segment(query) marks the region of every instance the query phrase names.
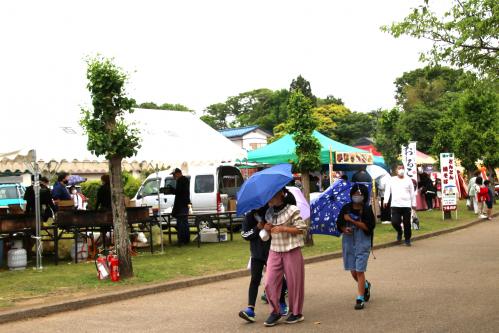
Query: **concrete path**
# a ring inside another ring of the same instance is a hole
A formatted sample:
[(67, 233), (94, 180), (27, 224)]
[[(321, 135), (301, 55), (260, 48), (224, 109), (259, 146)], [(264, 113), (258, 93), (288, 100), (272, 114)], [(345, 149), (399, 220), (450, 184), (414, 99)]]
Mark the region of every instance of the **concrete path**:
[(246, 306), (248, 278), (241, 278), (144, 297), (26, 321), (0, 325), (0, 332), (195, 332), (254, 332), (263, 330), (281, 332), (499, 332), (499, 219), (495, 218), (492, 222), (485, 222), (467, 229), (413, 243), (411, 248), (401, 246), (376, 251), (377, 260), (370, 259), (367, 276), (373, 284), (373, 291), (371, 300), (363, 311), (354, 311), (355, 285), (349, 273), (343, 271), (341, 259), (306, 265), (306, 293), (304, 315), (306, 321), (293, 325), (280, 324), (272, 328), (264, 328), (263, 323), (268, 314), (268, 306), (257, 303), (257, 323), (247, 324), (237, 316), (239, 310)]

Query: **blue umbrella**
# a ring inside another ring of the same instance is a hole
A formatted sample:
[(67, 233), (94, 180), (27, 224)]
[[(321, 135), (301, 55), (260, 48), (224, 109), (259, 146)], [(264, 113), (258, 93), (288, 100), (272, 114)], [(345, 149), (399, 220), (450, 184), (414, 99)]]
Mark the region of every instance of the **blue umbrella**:
[[(350, 196), (350, 190), (355, 183), (347, 182), (349, 181), (338, 180), (311, 204), (311, 232), (314, 234), (323, 234), (327, 235), (340, 236), (341, 233), (338, 231), (336, 223), (340, 212), (343, 206), (351, 201)], [(367, 186), (369, 194), (372, 186), (370, 183), (358, 183)]]
[(81, 176), (77, 175), (70, 175), (68, 179), (68, 185), (75, 185), (86, 181), (87, 179)]
[(280, 164), (253, 174), (250, 178), (246, 180), (240, 189), (237, 194), (237, 215), (240, 216), (252, 210), (263, 206), (280, 190), (293, 180), (293, 176), (291, 172), (291, 164)]

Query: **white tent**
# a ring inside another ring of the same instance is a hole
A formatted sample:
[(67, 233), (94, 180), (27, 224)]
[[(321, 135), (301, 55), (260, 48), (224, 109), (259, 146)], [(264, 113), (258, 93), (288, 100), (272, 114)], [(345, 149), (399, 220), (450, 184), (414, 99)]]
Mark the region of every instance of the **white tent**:
[[(123, 169), (130, 171), (146, 169), (157, 164), (162, 168), (179, 167), (187, 168), (194, 165), (213, 164), (224, 162), (234, 163), (237, 159), (241, 160), (247, 157), (246, 151), (238, 147), (222, 135), (189, 112), (158, 110), (136, 109), (134, 113), (127, 117), (127, 122), (133, 122), (140, 131), (141, 141), (141, 147), (135, 156), (125, 159)], [(0, 156), (0, 172), (5, 170), (16, 171), (23, 167), (23, 151), (35, 150), (39, 164), (40, 170), (49, 172), (58, 171), (66, 171), (76, 173), (102, 173), (107, 172), (107, 164), (103, 156), (97, 157), (87, 150), (87, 138), (77, 120), (65, 120), (51, 119), (50, 121), (30, 122), (21, 127), (5, 126), (1, 129), (3, 139), (0, 143), (0, 153), (10, 153), (9, 158)]]
[[(48, 121), (32, 121), (20, 126), (7, 126), (8, 122), (4, 122), (1, 128), (2, 136), (0, 143), (0, 172), (6, 171), (27, 170), (35, 174), (35, 196), (37, 255), (37, 268), (41, 268), (41, 249), (38, 170), (49, 172), (60, 171), (78, 172), (82, 170), (86, 172), (90, 170), (103, 173), (107, 172), (107, 164), (103, 156), (97, 157), (87, 150), (87, 138), (77, 120), (66, 120), (52, 119)], [(141, 139), (141, 146), (136, 155), (124, 161), (124, 169), (142, 168), (145, 164), (146, 169), (157, 165), (168, 168), (181, 167), (186, 169), (190, 166), (226, 162), (234, 162), (247, 157), (247, 153), (194, 115), (188, 112), (158, 110), (136, 109), (134, 113), (128, 116), (127, 120), (134, 123), (140, 131)]]

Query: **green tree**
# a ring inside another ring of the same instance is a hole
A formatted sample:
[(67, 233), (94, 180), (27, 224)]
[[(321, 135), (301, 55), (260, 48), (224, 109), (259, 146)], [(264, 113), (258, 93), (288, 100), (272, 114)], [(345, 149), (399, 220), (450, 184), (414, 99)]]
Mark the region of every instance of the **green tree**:
[(344, 103), (341, 98), (338, 98), (332, 95), (328, 95), (325, 99), (319, 98), (317, 98), (317, 105), (320, 106), (332, 104), (339, 105), (344, 105)]
[(155, 109), (162, 110), (177, 111), (192, 112), (194, 111), (188, 108), (188, 107), (181, 104), (177, 104), (165, 103), (158, 105), (156, 103), (152, 102), (145, 102), (135, 106), (137, 107), (147, 109)]
[(336, 120), (338, 125), (333, 129), (333, 134), (331, 137), (338, 141), (352, 146), (357, 140), (363, 137), (372, 137), (375, 131), (377, 119), (375, 113), (371, 112), (370, 113), (356, 112), (351, 112), (346, 114), (342, 117)]
[(349, 109), (343, 105), (331, 104), (327, 104), (325, 105), (319, 106), (312, 109), (313, 115), (317, 123), (317, 130), (323, 134), (333, 139), (337, 139), (335, 131), (338, 125), (347, 115), (351, 113)]
[(386, 163), (392, 171), (396, 167), (402, 144), (406, 144), (409, 140), (405, 138), (403, 133), (401, 133), (399, 124), (400, 114), (399, 110), (397, 108), (393, 108), (392, 110), (382, 110), (378, 119), (375, 134), (375, 145), (378, 151), (382, 153)]
[(291, 92), (290, 98), (288, 104), (288, 110), (290, 119), (289, 124), (289, 129), (296, 144), (296, 153), (298, 160), (295, 164), (296, 169), (301, 171), (304, 188), (304, 195), (309, 201), (310, 193), (309, 172), (319, 170), (321, 165), (320, 162), (320, 152), (321, 146), (317, 139), (313, 135), (313, 131), (317, 128), (317, 123), (312, 113), (312, 103), (309, 98), (303, 95), (301, 91), (297, 89)]
[(93, 109), (82, 109), (83, 116), (81, 123), (88, 136), (87, 148), (98, 156), (104, 155), (109, 162), (112, 198), (112, 207), (115, 242), (120, 264), (120, 275), (125, 278), (133, 276), (133, 270), (130, 251), (129, 233), (124, 200), (121, 159), (133, 156), (139, 147), (139, 131), (128, 126), (124, 119), (124, 114), (133, 112), (134, 100), (127, 97), (125, 90), (125, 84), (127, 80), (127, 75), (109, 59), (101, 57), (96, 57), (87, 60), (87, 76), (88, 82), (87, 87), (91, 96)]
[(478, 81), (475, 86), (467, 90), (458, 97), (449, 110), (438, 123), (434, 139), (434, 144), (433, 148), (435, 153), (445, 151), (454, 152), (461, 161), (462, 165), (470, 172), (475, 169), (475, 164), (478, 159), (482, 159), (489, 170), (499, 166), (499, 125), (499, 96), (497, 86), (492, 85), (487, 81)]
[(293, 79), (290, 85), (290, 92), (298, 90), (306, 97), (309, 98), (312, 103), (313, 106), (317, 106), (317, 98), (312, 92), (311, 85), (309, 81), (308, 81), (300, 75), (295, 79)]
[(426, 39), (433, 42), (432, 48), (426, 53), (421, 54), (421, 60), (437, 64), (441, 62), (447, 62), (460, 68), (467, 68), (471, 66), (495, 81), (499, 72), (499, 62), (498, 58), (499, 44), (498, 40), (499, 32), (499, 6), (497, 0), (453, 0), (451, 8), (441, 16), (432, 11), (429, 0), (424, 0), (420, 6), (412, 9), (411, 13), (400, 22), (380, 28), (397, 38), (403, 35)]

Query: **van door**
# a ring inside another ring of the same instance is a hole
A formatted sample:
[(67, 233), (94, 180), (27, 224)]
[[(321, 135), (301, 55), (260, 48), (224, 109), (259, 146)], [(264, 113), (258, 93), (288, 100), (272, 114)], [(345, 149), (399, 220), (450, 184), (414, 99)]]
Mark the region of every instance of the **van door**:
[(198, 212), (216, 212), (216, 204), (215, 181), (215, 177), (213, 174), (195, 175), (193, 180), (191, 177), (191, 199), (193, 211)]
[[(139, 199), (141, 199), (141, 206), (145, 206), (158, 207), (158, 182), (159, 178), (153, 178), (146, 180), (142, 186), (139, 190), (137, 197)], [(163, 194), (159, 195), (162, 202), (161, 205), (162, 212), (164, 204), (163, 199), (164, 195)]]

